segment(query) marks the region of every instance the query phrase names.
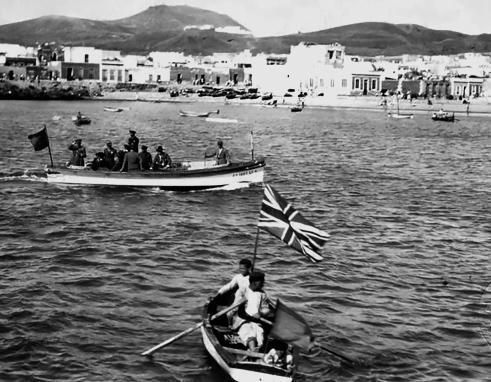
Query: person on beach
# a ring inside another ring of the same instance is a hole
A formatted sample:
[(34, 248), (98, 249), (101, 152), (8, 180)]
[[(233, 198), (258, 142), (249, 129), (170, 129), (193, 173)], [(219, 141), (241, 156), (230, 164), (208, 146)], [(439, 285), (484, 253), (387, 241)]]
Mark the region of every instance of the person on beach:
[(217, 149), (213, 152), (205, 152), (205, 158), (215, 157), (216, 159), (216, 163), (217, 165), (230, 164), (231, 157), (229, 151), (225, 148), (223, 146), (223, 142), (220, 138), (217, 141)]
[(86, 158), (86, 150), (85, 146), (82, 145), (82, 139), (79, 138), (72, 141), (68, 148), (72, 152), (72, 156), (68, 164), (68, 165), (77, 166), (84, 166), (85, 164), (84, 158)]

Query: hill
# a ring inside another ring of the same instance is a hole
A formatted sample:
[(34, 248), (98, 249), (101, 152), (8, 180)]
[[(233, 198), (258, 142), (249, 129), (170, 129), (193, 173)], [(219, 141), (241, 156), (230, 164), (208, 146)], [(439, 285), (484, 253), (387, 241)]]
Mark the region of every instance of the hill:
[(324, 44), (338, 42), (346, 47), (346, 53), (366, 56), (411, 54), (444, 55), (466, 52), (491, 52), (491, 34), (469, 35), (452, 31), (435, 30), (412, 24), (395, 24), (376, 22), (359, 23), (308, 33), (302, 33), (273, 37), (256, 38), (251, 35), (222, 33), (213, 30), (189, 29), (185, 27), (193, 26), (212, 25), (218, 27), (232, 26), (248, 30), (229, 16), (206, 10), (187, 6), (174, 6), (158, 5), (132, 16), (116, 20), (101, 21), (60, 16), (47, 16), (15, 23), (0, 25), (0, 42), (15, 43), (32, 46), (38, 43), (55, 41), (61, 44), (94, 46), (98, 48), (120, 50), (124, 53), (144, 54), (154, 50), (167, 51), (177, 51), (197, 55), (205, 55), (217, 52), (238, 52), (248, 48), (254, 52), (279, 53), (288, 53), (291, 45), (304, 41)]
[(257, 41), (256, 50), (267, 52), (288, 52), (289, 46), (304, 41), (323, 43), (338, 42), (345, 46), (348, 54), (372, 56), (381, 55), (389, 56), (393, 55), (410, 54), (444, 55), (475, 51), (476, 52), (491, 52), (491, 34), (485, 34), (476, 36), (450, 31), (435, 30), (412, 24), (397, 24), (368, 22), (354, 24), (308, 33), (304, 33), (275, 37), (266, 37)]

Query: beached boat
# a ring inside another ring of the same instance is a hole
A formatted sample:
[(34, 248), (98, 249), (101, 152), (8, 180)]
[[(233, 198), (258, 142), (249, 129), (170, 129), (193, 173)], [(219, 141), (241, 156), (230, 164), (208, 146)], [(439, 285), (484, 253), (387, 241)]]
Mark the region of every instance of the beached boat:
[(388, 117), (394, 119), (411, 119), (415, 116), (411, 113), (400, 113), (399, 108), (399, 98), (396, 94), (397, 108), (397, 113), (390, 111), (387, 114)]
[(219, 114), (219, 110), (207, 112), (199, 113), (186, 111), (180, 110), (179, 113), (180, 116), (187, 117), (203, 117), (205, 118), (210, 116), (210, 114), (215, 114), (213, 113)]
[(432, 120), (436, 121), (453, 122), (455, 121), (455, 117), (454, 113), (442, 112), (434, 112), (432, 116)]
[[(267, 347), (260, 352), (253, 352), (246, 350), (244, 346), (240, 343), (236, 332), (228, 328), (226, 315), (210, 323), (209, 317), (216, 313), (216, 308), (212, 307), (211, 304), (206, 304), (203, 311), (203, 322), (201, 328), (202, 339), (206, 349), (209, 354), (216, 362), (234, 381), (241, 382), (291, 382), (293, 379), (293, 374), (295, 362), (293, 353), (289, 353), (288, 346), (285, 342), (270, 338), (265, 342)], [(276, 360), (272, 354), (280, 354), (281, 351), (282, 357)]]
[(412, 114), (406, 114), (396, 113), (388, 112), (387, 114), (389, 118), (396, 119), (410, 119), (414, 118), (414, 115)]
[(104, 107), (104, 111), (113, 112), (121, 112), (125, 109), (121, 108), (109, 107)]
[(72, 120), (74, 124), (78, 126), (91, 123), (91, 119), (88, 117), (83, 115), (81, 116), (72, 116)]
[(136, 172), (116, 172), (100, 170), (95, 171), (91, 169), (78, 167), (62, 168), (47, 168), (47, 183), (100, 186), (145, 187), (157, 187), (164, 190), (184, 191), (209, 189), (246, 184), (263, 183), (265, 160), (260, 157), (255, 160), (244, 162), (232, 163), (228, 165), (215, 165), (213, 161), (183, 161), (176, 167), (161, 171)]
[(303, 109), (303, 107), (299, 106), (294, 106), (290, 108), (290, 111), (293, 112), (301, 112)]

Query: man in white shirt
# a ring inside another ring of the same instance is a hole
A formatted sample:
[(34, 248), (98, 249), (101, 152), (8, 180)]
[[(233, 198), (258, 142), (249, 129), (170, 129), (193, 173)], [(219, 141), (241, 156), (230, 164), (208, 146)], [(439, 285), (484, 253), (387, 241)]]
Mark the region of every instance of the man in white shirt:
[[(239, 274), (235, 275), (230, 282), (226, 284), (220, 289), (215, 297), (213, 297), (211, 302), (215, 304), (219, 304), (219, 302), (226, 299), (226, 294), (234, 292), (234, 298), (232, 304), (236, 303), (243, 299), (247, 290), (249, 286), (249, 275), (251, 271), (252, 265), (251, 261), (248, 259), (242, 259), (239, 263)], [(235, 312), (235, 311), (232, 311), (226, 314), (230, 323)]]
[(263, 272), (255, 271), (250, 274), (249, 279), (250, 283), (245, 295), (247, 302), (240, 306), (233, 326), (238, 330), (238, 334), (243, 344), (251, 351), (256, 351), (263, 345), (264, 339), (264, 330), (262, 324), (265, 322), (260, 319), (264, 317), (270, 318), (271, 313), (271, 309), (267, 295), (263, 290), (265, 280), (265, 276)]
[(223, 294), (236, 288), (234, 303), (238, 302), (243, 296), (249, 286), (249, 276), (252, 266), (252, 262), (248, 259), (242, 259), (239, 263), (239, 274), (235, 275), (231, 281), (223, 286), (218, 292), (218, 295), (223, 295)]

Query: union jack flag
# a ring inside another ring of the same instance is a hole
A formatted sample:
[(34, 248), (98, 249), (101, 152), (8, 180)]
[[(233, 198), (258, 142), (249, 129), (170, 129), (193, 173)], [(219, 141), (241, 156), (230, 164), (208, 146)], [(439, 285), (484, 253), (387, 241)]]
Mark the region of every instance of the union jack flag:
[(311, 222), (306, 219), (289, 203), (276, 191), (270, 185), (265, 185), (264, 194), (258, 225), (259, 228), (267, 231), (290, 246), (303, 254), (313, 262), (321, 261), (322, 259), (318, 252), (328, 239), (329, 235), (313, 226)]

